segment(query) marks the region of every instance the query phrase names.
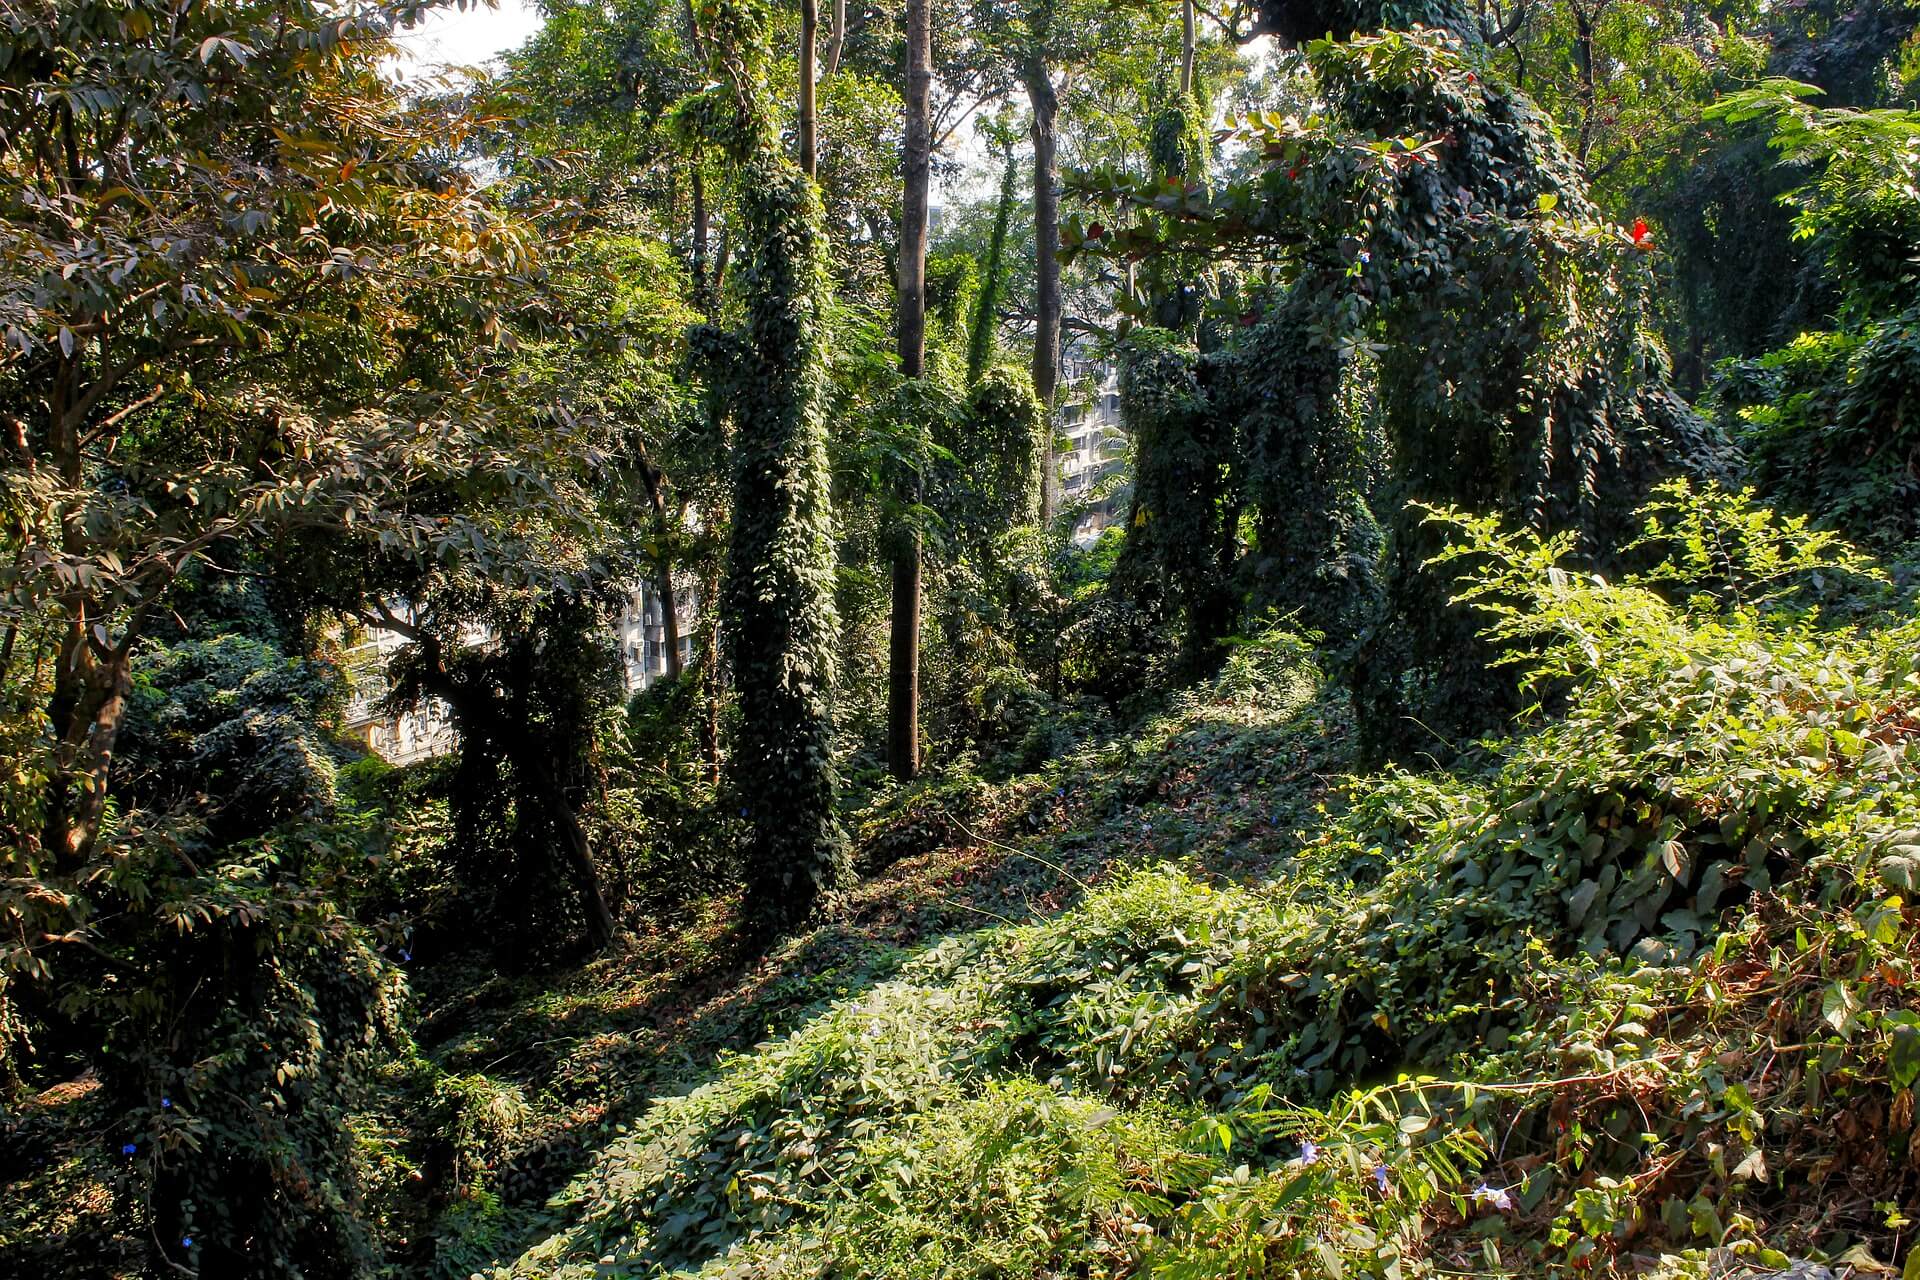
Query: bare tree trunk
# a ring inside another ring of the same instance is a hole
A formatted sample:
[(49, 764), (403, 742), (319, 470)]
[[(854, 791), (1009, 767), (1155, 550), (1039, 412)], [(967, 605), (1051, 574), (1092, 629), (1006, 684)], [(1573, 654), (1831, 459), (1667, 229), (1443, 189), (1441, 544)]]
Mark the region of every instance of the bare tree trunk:
[(691, 163), (692, 229), (692, 257), (691, 270), (693, 299), (696, 307), (710, 319), (714, 313), (714, 301), (708, 274), (710, 215), (705, 196), (704, 178), (699, 157), (696, 155)]
[(829, 77), (837, 73), (844, 48), (844, 44), (847, 32), (847, 17), (846, 0), (833, 0), (829, 43), (825, 61), (824, 74)]
[(798, 66), (799, 86), (799, 166), (809, 178), (817, 176), (815, 54), (817, 31), (817, 0), (800, 0), (801, 30)]
[(1194, 0), (1183, 0), (1182, 7), (1183, 32), (1182, 57), (1179, 84), (1179, 91), (1183, 99), (1193, 93), (1196, 43), (1196, 20)]
[(1054, 509), (1054, 407), (1059, 369), (1062, 312), (1060, 266), (1057, 254), (1059, 239), (1057, 172), (1057, 127), (1058, 99), (1045, 62), (1036, 56), (1027, 63), (1023, 76), (1032, 114), (1031, 134), (1034, 146), (1034, 188), (1036, 279), (1036, 329), (1032, 368), (1033, 388), (1042, 408), (1044, 432), (1041, 460), (1041, 523), (1050, 522)]
[[(908, 0), (906, 14), (906, 74), (902, 217), (900, 232), (898, 341), (901, 373), (908, 380), (924, 377), (925, 317), (925, 274), (931, 151), (929, 101), (931, 77), (929, 0)], [(919, 644), (922, 564), (918, 529), (907, 532), (895, 554), (892, 573), (893, 612), (890, 627), (888, 751), (890, 769), (897, 779), (911, 779), (919, 769)], [(921, 487), (916, 464), (910, 497), (917, 505)]]

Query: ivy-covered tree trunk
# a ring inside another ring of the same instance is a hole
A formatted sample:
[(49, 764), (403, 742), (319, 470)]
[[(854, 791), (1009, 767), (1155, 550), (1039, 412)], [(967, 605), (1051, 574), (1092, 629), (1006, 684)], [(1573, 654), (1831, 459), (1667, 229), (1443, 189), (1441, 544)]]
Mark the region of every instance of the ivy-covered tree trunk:
[(1180, 628), (1181, 667), (1191, 676), (1215, 666), (1239, 610), (1231, 586), (1240, 503), (1233, 463), (1235, 420), (1222, 412), (1199, 382), (1199, 354), (1175, 335), (1159, 329), (1137, 329), (1121, 351), (1121, 398), (1125, 424), (1135, 446), (1137, 465), (1125, 543), (1114, 577), (1148, 619)]
[(729, 403), (736, 431), (732, 538), (720, 612), (741, 714), (728, 763), (750, 827), (747, 869), (750, 914), (762, 928), (782, 928), (805, 918), (824, 895), (845, 887), (851, 876), (847, 842), (835, 812), (837, 777), (832, 757), (835, 614), (832, 595), (835, 559), (823, 415), (825, 371), (822, 341), (826, 244), (817, 189), (796, 167), (780, 162), (768, 144), (752, 155), (741, 185), (747, 327), (732, 356)]
[[(451, 656), (436, 633), (400, 618), (381, 607), (379, 624), (410, 638), (419, 652), (407, 679), (424, 692), (445, 701), (462, 736), (464, 752), (484, 752), (511, 765), (516, 814), (514, 822), (522, 860), (538, 848), (572, 887), (589, 944), (597, 950), (609, 945), (616, 931), (575, 794), (569, 794), (569, 773), (588, 755), (583, 738), (591, 738), (590, 677), (580, 664), (580, 644), (553, 645), (525, 634), (503, 636), (494, 652)], [(591, 626), (586, 617), (549, 614), (548, 626)]]
[(1015, 196), (1017, 173), (1014, 157), (1008, 149), (988, 252), (970, 326), (966, 373), (966, 384), (970, 389), (981, 381), (994, 354), (999, 302), (1004, 288), (1005, 272), (1005, 248)]
[(1364, 214), (1335, 157), (1301, 153), (1279, 169), (1272, 204), (1323, 260), (1343, 264), (1300, 298), (1322, 345), (1367, 342), (1380, 352), (1378, 405), (1391, 468), (1379, 493), (1388, 530), (1384, 611), (1370, 627), (1349, 674), (1364, 735), (1375, 756), (1407, 754), (1462, 742), (1498, 721), (1513, 705), (1512, 681), (1495, 667), (1471, 610), (1451, 604), (1451, 581), (1428, 564), (1436, 542), (1422, 523), (1428, 503), (1496, 513), (1540, 531), (1573, 531), (1593, 563), (1604, 565), (1629, 532), (1630, 514), (1655, 478), (1677, 464), (1710, 470), (1725, 455), (1713, 435), (1670, 388), (1663, 355), (1644, 337), (1648, 279), (1624, 235), (1608, 236), (1576, 162), (1523, 93), (1482, 76), (1462, 50), (1479, 42), (1478, 26), (1454, 0), (1429, 0), (1410, 9), (1378, 0), (1269, 0), (1260, 7), (1265, 27), (1294, 45), (1333, 36), (1308, 52), (1334, 120), (1362, 137), (1432, 139), (1425, 155), (1373, 179)]

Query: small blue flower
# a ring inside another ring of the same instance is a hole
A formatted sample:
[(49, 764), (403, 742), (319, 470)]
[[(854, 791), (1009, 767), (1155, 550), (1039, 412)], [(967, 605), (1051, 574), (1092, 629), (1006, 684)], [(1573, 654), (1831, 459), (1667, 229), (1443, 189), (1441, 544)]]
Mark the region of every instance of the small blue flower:
[(740, 815), (743, 819), (749, 816), (749, 808), (743, 805), (740, 810)]
[(187, 1236), (182, 1238), (181, 1244), (183, 1248), (191, 1248), (193, 1244), (193, 1237)]
[(403, 950), (400, 954), (400, 959), (402, 963), (406, 963), (410, 962), (412, 957), (410, 950)]
[(1379, 1191), (1384, 1194), (1388, 1190), (1390, 1174), (1386, 1164), (1377, 1164), (1373, 1170), (1374, 1180)]
[(171, 1109), (173, 1104), (170, 1097), (163, 1096), (160, 1100), (160, 1104), (163, 1109)]
[(1320, 1155), (1320, 1146), (1310, 1138), (1302, 1142), (1299, 1158), (1301, 1164), (1311, 1166), (1318, 1162)]
[(131, 1156), (137, 1153), (137, 1144), (130, 1142), (123, 1145), (121, 1149), (123, 1155)]

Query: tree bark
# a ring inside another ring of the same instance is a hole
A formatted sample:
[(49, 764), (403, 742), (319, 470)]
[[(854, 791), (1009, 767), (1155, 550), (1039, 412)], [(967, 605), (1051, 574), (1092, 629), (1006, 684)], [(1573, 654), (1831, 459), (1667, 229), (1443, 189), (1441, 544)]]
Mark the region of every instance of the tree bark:
[(1057, 128), (1058, 98), (1045, 63), (1036, 56), (1024, 68), (1023, 77), (1032, 115), (1031, 133), (1034, 147), (1034, 191), (1036, 275), (1036, 329), (1032, 368), (1033, 388), (1042, 408), (1044, 431), (1041, 453), (1041, 523), (1050, 522), (1054, 508), (1054, 407), (1059, 369), (1062, 307), (1060, 269), (1058, 257), (1059, 225), (1057, 178)]
[(815, 53), (818, 20), (816, 0), (800, 0), (801, 28), (798, 69), (799, 87), (799, 166), (811, 179), (817, 175)]
[[(931, 151), (929, 108), (931, 77), (929, 0), (908, 0), (906, 14), (906, 79), (903, 160), (903, 193), (898, 272), (899, 313), (897, 333), (901, 373), (907, 380), (924, 377), (925, 319), (925, 274)], [(888, 757), (893, 776), (903, 780), (913, 778), (919, 769), (919, 639), (921, 607), (921, 547), (917, 528), (905, 531), (892, 566), (892, 613), (889, 648)], [(917, 461), (907, 497), (917, 506), (921, 494)], [(919, 432), (925, 424), (913, 423), (910, 428)]]
[(837, 73), (844, 48), (844, 44), (847, 31), (847, 17), (846, 0), (833, 0), (829, 42), (825, 62), (824, 72), (829, 78)]
[(714, 313), (714, 301), (709, 279), (708, 265), (710, 230), (710, 215), (705, 196), (704, 180), (699, 156), (691, 161), (692, 233), (692, 259), (691, 268), (693, 300), (697, 308), (710, 319)]
[(84, 864), (91, 855), (105, 813), (113, 756), (131, 689), (129, 639), (103, 660), (96, 657), (89, 647), (84, 603), (76, 614), (59, 653), (49, 716), (60, 736), (56, 754), (56, 774), (49, 792), (41, 843), (63, 870), (71, 871)]
[(1184, 99), (1193, 92), (1196, 42), (1196, 20), (1194, 0), (1183, 0), (1182, 7), (1183, 32), (1182, 57), (1178, 91)]

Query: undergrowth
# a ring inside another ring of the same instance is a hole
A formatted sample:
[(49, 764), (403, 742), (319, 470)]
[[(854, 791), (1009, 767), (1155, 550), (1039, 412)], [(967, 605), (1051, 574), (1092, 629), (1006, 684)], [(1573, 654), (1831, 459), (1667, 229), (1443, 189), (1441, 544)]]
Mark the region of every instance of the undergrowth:
[(1655, 570), (1610, 583), (1568, 569), (1568, 549), (1450, 515), (1463, 580), (1541, 703), (1508, 739), (1465, 750), (1451, 771), (1350, 776), (1329, 786), (1310, 745), (1338, 732), (1341, 710), (1319, 687), (1307, 650), (1269, 639), (1128, 743), (1089, 744), (1060, 764), (1062, 780), (948, 787), (951, 810), (916, 792), (877, 809), (862, 831), (896, 858), (890, 894), (925, 890), (940, 847), (1002, 888), (984, 926), (917, 947), (890, 975), (799, 1015), (791, 1029), (713, 1062), (703, 1081), (641, 1109), (545, 1209), (555, 1230), (490, 1276), (1255, 1276), (1772, 1267), (1798, 1256), (1887, 1268), (1907, 1250), (1920, 1167), (1913, 1112), (1920, 1030), (1912, 1005), (1920, 850), (1920, 628), (1846, 547), (1727, 495), (1668, 490), (1648, 515)]

